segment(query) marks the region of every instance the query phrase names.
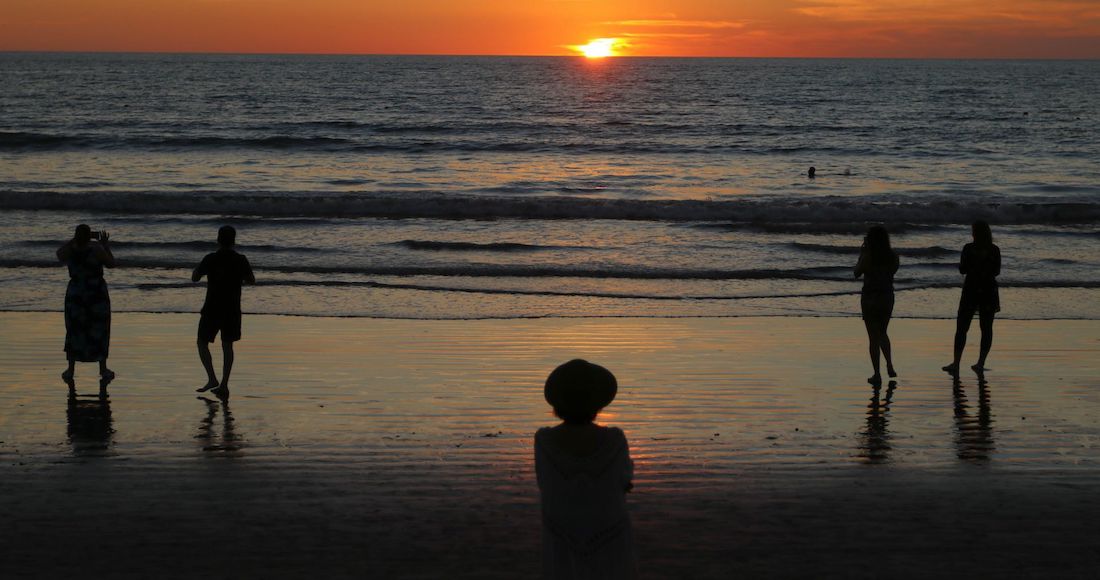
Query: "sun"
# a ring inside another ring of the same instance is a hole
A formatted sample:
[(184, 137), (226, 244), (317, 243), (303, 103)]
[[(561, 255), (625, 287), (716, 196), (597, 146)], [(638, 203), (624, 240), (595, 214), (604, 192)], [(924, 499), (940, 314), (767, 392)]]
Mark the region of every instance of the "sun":
[(615, 48), (622, 43), (619, 38), (598, 38), (590, 40), (587, 44), (572, 47), (587, 58), (600, 58), (616, 56)]

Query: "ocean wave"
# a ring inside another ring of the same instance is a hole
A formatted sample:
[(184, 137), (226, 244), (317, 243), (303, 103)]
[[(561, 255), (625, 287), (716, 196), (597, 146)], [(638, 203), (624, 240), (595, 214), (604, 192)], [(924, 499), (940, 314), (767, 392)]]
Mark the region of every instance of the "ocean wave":
[(1076, 260), (1061, 258), (1047, 258), (1045, 259), (1039, 260), (1041, 263), (1057, 265), (1073, 265), (1080, 264), (1080, 262)]
[[(257, 286), (270, 287), (317, 287), (340, 288), (365, 288), (498, 295), (599, 298), (634, 300), (649, 300), (679, 302), (700, 301), (731, 301), (830, 297), (859, 295), (861, 291), (858, 287), (848, 290), (817, 292), (785, 292), (738, 295), (703, 294), (674, 294), (607, 292), (591, 290), (571, 291), (453, 286), (426, 284), (344, 280), (281, 280), (257, 281)], [(1053, 289), (1066, 288), (1100, 288), (1100, 281), (1039, 281), (1001, 284), (1005, 288)], [(193, 288), (203, 285), (189, 282), (138, 283), (134, 288), (149, 292)], [(897, 293), (923, 290), (959, 288), (959, 284), (945, 283), (926, 283), (896, 288)]]
[[(611, 280), (775, 281), (787, 280), (859, 284), (853, 278), (851, 265), (833, 265), (807, 268), (693, 269), (627, 266), (623, 265), (597, 268), (580, 266), (501, 264), (389, 265), (268, 263), (253, 259), (253, 267), (263, 281), (263, 273), (320, 275), (375, 276), (395, 277), (486, 278), (516, 279), (569, 278)], [(117, 263), (120, 269), (177, 270), (188, 272), (197, 265), (196, 260), (179, 260), (155, 258), (120, 258)], [(1050, 287), (1074, 287), (1091, 288), (1100, 286), (1100, 282), (1089, 280), (1061, 280), (1020, 281), (1001, 280), (1001, 287), (1045, 288)], [(0, 268), (14, 269), (23, 268), (41, 269), (63, 267), (55, 260), (48, 259), (2, 258)], [(909, 289), (915, 284), (928, 288), (943, 287), (958, 287), (958, 283), (922, 283), (919, 279), (902, 276), (895, 279), (899, 291)], [(308, 283), (319, 285), (354, 285), (369, 282), (364, 280), (313, 280)], [(954, 269), (956, 265), (945, 263), (906, 264), (906, 268)], [(285, 283), (277, 279), (265, 283), (280, 284)]]
[[(363, 134), (332, 135), (280, 134), (256, 135), (251, 131), (240, 135), (196, 134), (192, 135), (170, 134), (153, 135), (116, 133), (43, 133), (23, 131), (0, 131), (0, 151), (105, 150), (179, 151), (232, 149), (261, 150), (287, 150), (329, 153), (392, 153), (417, 154), (440, 153), (526, 153), (696, 155), (724, 154), (793, 156), (801, 154), (938, 158), (961, 155), (983, 155), (991, 152), (977, 147), (947, 151), (909, 147), (871, 148), (856, 146), (825, 145), (825, 140), (814, 140), (809, 144), (788, 145), (764, 144), (765, 140), (732, 141), (719, 134), (681, 134), (678, 139), (661, 138), (660, 131), (624, 135), (616, 133), (593, 135), (590, 128), (571, 130), (548, 139), (546, 128), (518, 134), (486, 134), (477, 139), (470, 132), (446, 127), (421, 127), (424, 132), (380, 129)], [(759, 136), (773, 138), (786, 134), (776, 132)]]
[[(487, 243), (434, 241), (428, 240), (404, 240), (391, 244), (413, 250), (440, 251), (476, 251), (499, 252), (528, 252), (566, 248), (562, 246), (553, 246), (503, 242)], [(582, 249), (584, 248), (571, 247), (568, 249)]]
[(703, 222), (689, 223), (686, 227), (722, 231), (753, 232), (769, 234), (807, 235), (822, 234), (857, 236), (866, 234), (869, 225), (887, 223), (890, 233), (895, 234), (915, 232), (939, 231), (956, 224), (947, 223), (933, 224), (924, 224), (877, 221), (852, 221), (784, 222), (758, 222)]
[(1061, 237), (1073, 237), (1100, 238), (1100, 230), (1092, 229), (1081, 229), (1065, 228), (1053, 229), (1045, 228), (1037, 229), (1022, 228), (1014, 230), (1014, 234), (1030, 235), (1042, 237), (1048, 237), (1052, 236)]
[(0, 190), (0, 210), (49, 210), (154, 215), (172, 214), (250, 216), (269, 218), (350, 218), (361, 217), (463, 219), (557, 219), (640, 220), (674, 222), (701, 222), (715, 227), (752, 228), (780, 232), (816, 231), (850, 233), (856, 225), (865, 232), (867, 223), (886, 223), (893, 231), (969, 223), (978, 218), (1000, 225), (1079, 225), (1100, 223), (1100, 202), (1082, 199), (960, 199), (956, 197), (930, 197), (922, 201), (885, 201), (880, 198), (858, 197), (818, 197), (750, 198), (719, 200), (663, 200), (551, 196), (517, 197), (429, 194), (340, 193), (294, 194), (223, 192), (116, 192), (72, 193)]
[[(216, 241), (203, 241), (199, 240), (187, 241), (116, 241), (112, 235), (111, 248), (161, 250), (188, 250), (212, 252), (218, 249)], [(332, 250), (310, 247), (294, 246), (237, 244), (236, 249), (242, 252), (256, 252), (260, 253), (273, 252), (316, 253), (326, 253)], [(25, 247), (44, 248), (58, 248), (66, 241), (62, 240), (26, 240), (17, 242), (14, 244)]]
[(0, 132), (0, 150), (104, 149), (149, 148), (179, 149), (184, 148), (203, 148), (318, 149), (340, 150), (349, 148), (356, 142), (344, 138), (321, 136), (307, 136), (273, 135), (257, 137), (235, 137), (212, 135), (184, 136), (180, 135), (128, 136), (93, 134), (61, 134), (26, 132)]
[[(256, 286), (281, 287), (332, 287), (369, 288), (499, 295), (601, 298), (643, 300), (682, 301), (711, 300), (720, 301), (780, 298), (822, 297), (852, 295), (861, 293), (858, 289), (851, 291), (765, 294), (751, 295), (678, 295), (589, 291), (568, 291), (449, 286), (426, 284), (412, 284), (369, 281), (329, 280), (276, 280), (272, 281), (258, 281)], [(187, 282), (165, 282), (163, 283), (140, 283), (134, 287), (143, 291), (154, 291), (191, 288), (203, 285)]]
[(8, 132), (0, 131), (0, 150), (37, 149), (44, 149), (60, 147), (73, 143), (74, 137), (70, 135), (63, 135), (23, 132)]
[[(862, 247), (796, 242), (790, 242), (787, 246), (801, 250), (832, 254), (851, 255), (858, 255)], [(939, 246), (914, 248), (896, 247), (892, 248), (901, 256), (916, 257), (941, 257), (956, 256), (960, 254), (960, 249), (952, 249)]]
[[(675, 280), (768, 280), (773, 279), (839, 281), (851, 281), (851, 266), (827, 266), (798, 269), (780, 269), (698, 270), (671, 268), (647, 268), (626, 266), (597, 268), (567, 266), (467, 264), (410, 266), (362, 265), (272, 264), (253, 260), (253, 269), (258, 272), (270, 272), (308, 274), (341, 274), (371, 276), (419, 276), (497, 278), (575, 278), (598, 279)], [(118, 257), (118, 268), (167, 269), (192, 269), (196, 264), (194, 260), (182, 260)], [(42, 259), (0, 258), (0, 268), (60, 268), (57, 260)]]

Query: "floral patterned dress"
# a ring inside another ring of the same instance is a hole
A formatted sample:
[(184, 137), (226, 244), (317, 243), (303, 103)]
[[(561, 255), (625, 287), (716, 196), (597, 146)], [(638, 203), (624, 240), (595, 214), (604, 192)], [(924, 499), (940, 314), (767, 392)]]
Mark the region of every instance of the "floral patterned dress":
[(84, 248), (73, 247), (67, 264), (70, 277), (65, 298), (65, 315), (66, 335), (64, 349), (69, 359), (84, 362), (97, 362), (108, 358), (111, 324), (111, 308), (107, 285), (103, 275), (103, 266), (93, 248), (89, 246)]

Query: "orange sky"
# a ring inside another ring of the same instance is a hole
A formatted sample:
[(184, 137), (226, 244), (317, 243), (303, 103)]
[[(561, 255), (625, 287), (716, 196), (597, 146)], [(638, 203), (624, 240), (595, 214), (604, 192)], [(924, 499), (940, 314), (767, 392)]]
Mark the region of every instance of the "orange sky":
[(597, 37), (623, 38), (625, 54), (681, 56), (802, 56), (1100, 58), (1100, 0), (4, 0), (0, 0), (0, 50), (410, 54), (493, 54), (538, 55), (572, 54), (570, 47)]

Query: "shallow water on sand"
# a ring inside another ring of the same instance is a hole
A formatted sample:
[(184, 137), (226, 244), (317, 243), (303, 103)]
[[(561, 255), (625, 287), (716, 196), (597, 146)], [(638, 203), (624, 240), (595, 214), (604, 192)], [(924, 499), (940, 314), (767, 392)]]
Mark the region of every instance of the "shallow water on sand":
[(997, 341), (985, 383), (966, 373), (957, 384), (939, 370), (952, 329), (950, 322), (897, 320), (892, 330), (901, 378), (877, 391), (867, 385), (862, 330), (856, 320), (784, 319), (690, 320), (386, 321), (248, 316), (228, 404), (198, 399), (192, 389), (203, 381), (190, 338), (195, 317), (184, 315), (124, 315), (117, 317), (111, 365), (119, 375), (102, 403), (97, 399), (93, 365), (78, 366), (78, 405), (71, 404), (57, 375), (62, 367), (60, 315), (6, 314), (0, 413), (0, 458), (29, 466), (101, 456), (109, 460), (185, 464), (222, 456), (252, 467), (319, 462), (421, 464), (458, 485), (471, 480), (529, 481), (532, 432), (553, 421), (542, 398), (541, 383), (556, 363), (582, 356), (613, 369), (622, 384), (617, 400), (601, 415), (601, 421), (625, 428), (638, 466), (639, 488), (724, 485), (725, 477), (760, 470), (827, 471), (880, 463), (895, 469), (1094, 469), (1100, 466), (1100, 405), (1095, 352), (1100, 349), (1088, 322), (998, 322)]

